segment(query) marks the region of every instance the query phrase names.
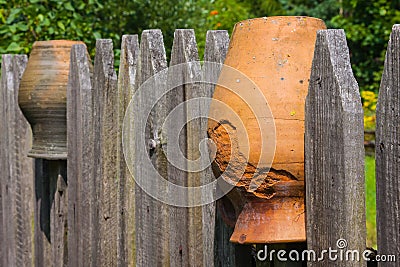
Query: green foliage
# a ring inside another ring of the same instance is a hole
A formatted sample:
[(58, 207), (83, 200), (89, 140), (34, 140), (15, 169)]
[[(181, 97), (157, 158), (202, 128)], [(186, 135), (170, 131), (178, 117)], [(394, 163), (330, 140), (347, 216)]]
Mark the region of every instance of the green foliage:
[(270, 16), (285, 15), (286, 11), (283, 7), (281, 2), (280, 1), (272, 0), (248, 0), (243, 2), (248, 6), (251, 13), (252, 17), (259, 17)]
[(375, 128), (376, 120), (376, 107), (378, 95), (373, 91), (368, 91), (366, 90), (361, 92), (361, 96), (363, 101), (364, 119), (364, 125), (365, 129), (369, 129), (370, 130)]
[(0, 15), (0, 19), (2, 23), (0, 27), (0, 34), (4, 36), (0, 41), (0, 53), (28, 53), (34, 41), (39, 40), (62, 39), (81, 40), (90, 45), (94, 43), (95, 38), (101, 37), (102, 32), (101, 19), (95, 19), (94, 14), (101, 13), (104, 8), (102, 4), (96, 0), (78, 2), (65, 0), (50, 0), (44, 1), (36, 0), (24, 1), (18, 0), (16, 1), (1, 2)]
[(345, 30), (351, 55), (352, 65), (356, 78), (362, 91), (372, 91), (377, 92), (379, 88), (383, 67), (386, 49), (392, 26), (400, 21), (400, 5), (398, 1), (377, 0), (372, 2), (357, 0), (343, 0), (340, 14), (332, 18), (332, 24), (337, 28), (342, 28)]
[(362, 96), (365, 115), (365, 127), (370, 129), (375, 127), (375, 116), (376, 98), (379, 88), (384, 64), (385, 54), (392, 26), (400, 21), (400, 1), (394, 1), (378, 0), (374, 1), (350, 0), (332, 1), (334, 0), (281, 0), (282, 6), (286, 11), (286, 15), (301, 15), (317, 17), (324, 20), (328, 28), (341, 28), (345, 30), (350, 52), (352, 67), (355, 77), (358, 82)]
[(333, 26), (337, 28), (342, 28), (345, 30), (351, 55), (352, 67), (355, 76), (359, 84), (363, 101), (363, 106), (365, 115), (364, 120), (365, 127), (369, 129), (375, 128), (375, 114), (377, 95), (383, 70), (386, 50), (392, 26), (400, 21), (400, 3), (396, 1), (379, 0), (372, 2), (357, 0), (343, 0), (339, 14), (333, 17), (331, 21)]
[[(111, 38), (114, 42), (114, 47), (120, 47), (120, 40), (122, 35), (140, 33), (146, 29), (162, 29), (168, 55), (172, 45), (174, 29), (182, 28), (195, 28), (200, 50), (204, 49), (206, 32), (209, 29), (226, 29), (231, 30), (235, 22), (251, 17), (249, 6), (243, 5), (237, 0), (217, 0), (213, 1), (199, 0), (178, 0), (174, 1), (160, 0), (135, 1), (123, 0), (116, 1), (110, 0), (103, 1), (95, 0), (20, 0), (8, 1), (0, 0), (0, 33), (3, 37), (0, 41), (0, 53), (29, 53), (34, 41), (41, 40), (61, 39), (80, 40), (86, 43), (91, 55), (94, 56), (95, 40), (101, 38)], [(117, 59), (119, 55), (119, 49), (115, 49)]]
[[(140, 34), (143, 30), (157, 28), (162, 30), (168, 56), (172, 45), (174, 30), (180, 28), (191, 28), (195, 29), (201, 59), (204, 50), (206, 31), (210, 29), (225, 29), (231, 32), (235, 23), (249, 18), (278, 15), (293, 15), (317, 17), (323, 19), (329, 28), (343, 28), (346, 33), (350, 50), (353, 70), (362, 92), (378, 92), (387, 44), (391, 30), (392, 25), (400, 21), (400, 1), (377, 0), (372, 2), (357, 0), (224, 0), (177, 0), (173, 1), (165, 0), (73, 0), (0, 0), (0, 54), (9, 53), (29, 53), (33, 42), (37, 40), (65, 39), (80, 40), (86, 43), (92, 57), (94, 56), (95, 40), (101, 38), (109, 38), (114, 41), (116, 65), (118, 65), (120, 39), (123, 34)], [(363, 106), (368, 118), (368, 127), (374, 127), (374, 112), (373, 105)], [(365, 98), (363, 93), (363, 103), (370, 101)]]
[(366, 177), (365, 175), (366, 189), (366, 216), (367, 238), (367, 246), (376, 248), (377, 241), (376, 222), (376, 191), (375, 168), (375, 158), (367, 156), (365, 159), (365, 169)]
[(228, 29), (230, 32), (235, 22), (249, 18), (251, 16), (247, 8), (243, 6), (236, 0), (221, 0), (209, 1), (205, 0), (189, 1), (184, 0), (168, 1), (157, 1), (156, 0), (139, 3), (135, 10), (142, 10), (136, 13), (136, 19), (128, 21), (126, 28), (131, 30), (124, 33), (129, 32), (139, 33), (143, 30), (156, 28), (162, 30), (168, 56), (172, 45), (175, 28), (176, 29), (190, 28), (195, 30), (197, 42), (199, 47), (200, 54), (200, 58), (202, 58), (205, 43), (206, 31), (212, 29)]
[(315, 17), (324, 20), (328, 28), (332, 28), (331, 18), (339, 14), (340, 5), (339, 7), (339, 1), (333, 0), (306, 0), (308, 1), (300, 0), (281, 0), (282, 6), (286, 11), (286, 15), (305, 16)]

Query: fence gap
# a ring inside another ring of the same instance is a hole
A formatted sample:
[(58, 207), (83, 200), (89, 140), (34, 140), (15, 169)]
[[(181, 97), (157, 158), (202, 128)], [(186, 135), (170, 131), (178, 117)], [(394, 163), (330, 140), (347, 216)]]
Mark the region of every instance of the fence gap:
[[(400, 118), (400, 68), (399, 64), (400, 48), (400, 25), (394, 25), (392, 31), (388, 45), (382, 79), (378, 98), (378, 102), (376, 112), (376, 147), (375, 151), (376, 159), (376, 180), (377, 186), (376, 190), (377, 202), (377, 239), (378, 253), (382, 255), (395, 255), (399, 261), (400, 249), (400, 231), (399, 227), (400, 223), (400, 185), (399, 181), (400, 173), (400, 126), (399, 122)], [(384, 266), (398, 266), (397, 262), (385, 262)]]
[[(332, 248), (337, 249), (346, 245), (346, 249), (357, 250), (361, 253), (365, 250), (366, 238), (365, 213), (364, 157), (363, 138), (363, 114), (359, 90), (350, 65), (349, 55), (344, 30), (323, 30), (318, 31), (309, 87), (309, 91), (306, 102), (305, 150), (307, 228), (307, 239), (308, 249), (312, 249), (319, 253), (324, 249)], [(326, 257), (324, 261), (316, 262), (308, 262), (309, 266), (343, 266), (343, 262), (339, 261), (329, 262)], [(366, 262), (360, 261), (346, 261), (346, 266), (364, 266)]]

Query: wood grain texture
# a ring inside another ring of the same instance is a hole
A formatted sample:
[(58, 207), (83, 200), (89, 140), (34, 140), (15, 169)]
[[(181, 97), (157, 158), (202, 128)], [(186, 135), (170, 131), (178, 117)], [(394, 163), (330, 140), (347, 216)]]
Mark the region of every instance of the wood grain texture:
[(94, 153), (95, 157), (94, 166), (97, 202), (99, 227), (97, 232), (98, 236), (96, 262), (96, 266), (113, 266), (117, 265), (117, 238), (118, 226), (117, 203), (118, 185), (117, 168), (119, 167), (117, 163), (118, 131), (118, 105), (117, 76), (114, 69), (114, 60), (112, 40), (106, 39), (99, 39), (96, 43), (96, 49), (93, 78), (94, 128)]
[[(384, 70), (381, 83), (378, 100), (376, 117), (377, 121), (376, 130), (376, 148), (375, 152), (376, 158), (377, 205), (377, 242), (379, 254), (392, 255), (396, 255), (396, 260), (400, 261), (400, 184), (399, 180), (400, 174), (400, 83), (399, 55), (400, 57), (400, 25), (394, 25), (392, 31), (387, 49)], [(398, 262), (386, 262), (381, 266), (398, 266)]]
[[(174, 115), (174, 123), (168, 126), (171, 128), (166, 130), (169, 138), (177, 129), (181, 129), (179, 136), (179, 142), (180, 150), (176, 149), (176, 153), (168, 153), (168, 157), (181, 158), (179, 154), (182, 151), (186, 161), (182, 158), (181, 162), (187, 169), (179, 169), (170, 164), (168, 166), (168, 175), (169, 181), (182, 186), (193, 187), (201, 186), (201, 172), (195, 172), (187, 171), (188, 168), (200, 168), (195, 160), (201, 157), (199, 149), (199, 144), (202, 139), (202, 124), (200, 119), (189, 120), (191, 118), (198, 118), (201, 111), (201, 103), (196, 98), (204, 95), (204, 89), (200, 84), (192, 82), (201, 79), (201, 68), (199, 60), (195, 35), (193, 30), (176, 30), (174, 36), (174, 40), (172, 49), (169, 73), (169, 84), (183, 84), (175, 88), (168, 95), (168, 114), (180, 104), (184, 103), (184, 108), (180, 110), (180, 114)], [(203, 259), (202, 255), (203, 251), (202, 232), (202, 207), (190, 207), (192, 208), (170, 206), (170, 252), (171, 266), (202, 266)], [(202, 196), (186, 193), (178, 197), (183, 197), (185, 202), (190, 205)], [(176, 71), (171, 67), (180, 64), (185, 64)], [(195, 99), (191, 106), (186, 103), (189, 99)]]
[(18, 93), (20, 80), (26, 66), (27, 58), (25, 55), (3, 55), (2, 58), (0, 92), (0, 177), (0, 241), (0, 266), (31, 266), (33, 262), (33, 252), (32, 248), (33, 236), (34, 198), (33, 183), (34, 183), (33, 168), (33, 160), (27, 157), (27, 153), (31, 145), (31, 131), (29, 126), (18, 105)]
[[(233, 229), (231, 229), (223, 222), (221, 218), (216, 216), (216, 203), (214, 202), (202, 207), (202, 214), (203, 218), (202, 222), (203, 242), (203, 266), (222, 266), (223, 262), (227, 266), (234, 266), (234, 245), (228, 241)], [(213, 64), (206, 64), (210, 62), (222, 64), (224, 62), (228, 48), (229, 42), (229, 36), (227, 31), (207, 31), (206, 40), (203, 70), (204, 80), (212, 82), (214, 84), (204, 84), (204, 97), (212, 98), (214, 91), (221, 69), (221, 65)], [(215, 178), (210, 168), (202, 173), (201, 182), (203, 185), (214, 181)], [(200, 138), (207, 138), (207, 129), (208, 119), (201, 119), (201, 125), (200, 134), (204, 134)], [(215, 194), (215, 190), (214, 192), (204, 192), (204, 194)]]
[(77, 45), (72, 47), (71, 52), (71, 56), (69, 77), (67, 89), (67, 103), (68, 167), (68, 260), (69, 266), (95, 266), (95, 255), (94, 251), (96, 240), (98, 234), (95, 230), (95, 224), (94, 220), (96, 211), (93, 204), (97, 201), (95, 191), (97, 185), (94, 183), (93, 168), (94, 157), (93, 150), (93, 125), (92, 118), (93, 114), (92, 95), (92, 90), (90, 74), (91, 70), (91, 65), (85, 45)]
[[(343, 30), (323, 30), (318, 31), (308, 94), (306, 102), (305, 159), (306, 182), (307, 238), (308, 249), (313, 249), (318, 252), (324, 249), (337, 248), (336, 240), (343, 239), (347, 241), (347, 249), (364, 251), (366, 239), (365, 218), (364, 166), (363, 129), (363, 113), (358, 86), (351, 69), (345, 34)], [(365, 266), (365, 261), (330, 261), (326, 260), (319, 262), (308, 262), (309, 266)]]
[[(49, 195), (50, 217), (50, 235), (51, 253), (50, 257), (52, 266), (67, 266), (68, 262), (67, 235), (68, 211), (67, 168), (67, 160), (43, 160), (44, 166), (44, 179), (45, 183), (48, 187)], [(40, 179), (42, 177), (36, 177), (36, 179)]]
[[(120, 63), (118, 79), (119, 120), (118, 146), (119, 180), (118, 189), (118, 247), (118, 266), (135, 266), (135, 190), (133, 177), (127, 167), (123, 151), (122, 142), (122, 129), (125, 113), (133, 95), (136, 81), (136, 75), (139, 50), (138, 35), (124, 35), (122, 38)], [(133, 125), (129, 129), (133, 132)], [(127, 142), (131, 142), (131, 140), (124, 140)], [(131, 122), (132, 118), (127, 121)]]
[[(148, 194), (136, 184), (135, 187), (135, 218), (136, 240), (136, 266), (144, 267), (151, 266), (169, 266), (169, 244), (168, 240), (169, 228), (168, 224), (169, 220), (167, 205), (158, 201)], [(148, 116), (144, 114), (136, 114), (140, 117), (134, 122), (134, 130), (131, 136), (144, 136), (145, 141), (157, 140), (157, 135), (160, 131), (165, 118), (166, 110), (166, 104), (164, 99), (157, 102), (154, 93), (139, 89), (142, 84), (149, 78), (167, 68), (167, 64), (165, 51), (162, 34), (160, 30), (147, 30), (142, 33), (139, 53), (137, 75), (137, 81), (135, 85), (135, 90), (139, 90), (137, 96), (137, 103), (133, 104), (141, 107), (155, 104), (148, 117), (140, 118), (141, 115)], [(158, 184), (153, 182), (155, 178), (150, 170), (139, 164), (149, 157), (156, 171), (165, 178), (167, 177), (167, 163), (166, 158), (161, 147), (157, 146), (151, 153), (142, 153), (133, 155), (134, 161), (133, 171), (135, 179), (140, 179), (146, 187), (152, 190), (164, 191), (164, 188), (160, 188)], [(168, 78), (165, 71), (154, 79), (155, 85), (152, 90), (164, 90)], [(139, 143), (136, 137), (134, 144), (136, 151), (143, 151), (138, 147), (145, 145)], [(139, 132), (141, 128), (145, 129), (145, 133)], [(144, 123), (147, 125), (138, 125)]]

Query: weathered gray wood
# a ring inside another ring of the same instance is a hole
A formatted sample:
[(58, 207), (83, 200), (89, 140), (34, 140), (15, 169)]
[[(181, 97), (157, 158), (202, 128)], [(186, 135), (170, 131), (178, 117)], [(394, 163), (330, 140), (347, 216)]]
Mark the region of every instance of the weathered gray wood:
[(33, 167), (33, 160), (26, 156), (31, 144), (31, 134), (30, 127), (19, 108), (18, 103), (18, 92), (20, 80), (27, 63), (27, 57), (23, 55), (3, 55), (2, 59), (0, 93), (0, 201), (0, 266), (30, 266), (33, 262), (33, 257), (32, 244), (33, 240), (32, 233), (32, 223), (34, 214)]
[[(122, 125), (126, 110), (134, 93), (137, 64), (139, 50), (138, 35), (124, 35), (122, 38), (120, 64), (118, 79), (119, 120), (118, 149), (119, 174), (118, 203), (118, 222), (119, 226), (118, 239), (118, 266), (135, 266), (135, 194), (134, 181), (132, 176), (126, 165), (122, 144)], [(133, 127), (131, 127), (130, 133), (133, 131)], [(132, 121), (131, 117), (128, 121)], [(129, 143), (129, 140), (124, 141)]]
[[(358, 86), (351, 69), (349, 55), (344, 30), (324, 30), (318, 31), (308, 94), (306, 102), (305, 155), (306, 189), (307, 227), (307, 238), (308, 248), (320, 252), (324, 249), (332, 248), (337, 249), (337, 240), (344, 239), (348, 242), (347, 249), (360, 250), (360, 256), (365, 247), (366, 238), (365, 219), (363, 124), (363, 113)], [(315, 262), (309, 262), (309, 266), (365, 266), (365, 261), (329, 261), (325, 256), (325, 261)]]
[[(146, 142), (158, 139), (156, 135), (161, 131), (162, 124), (165, 120), (166, 108), (165, 98), (157, 102), (154, 92), (148, 92), (145, 90), (140, 90), (140, 86), (149, 78), (158, 73), (163, 73), (156, 77), (154, 81), (155, 86), (151, 90), (164, 90), (165, 88), (167, 79), (166, 72), (160, 72), (167, 68), (167, 64), (165, 51), (162, 34), (160, 30), (147, 30), (142, 33), (138, 60), (137, 79), (135, 86), (138, 91), (135, 105), (142, 107), (156, 104), (147, 118), (140, 118), (141, 115), (148, 116), (145, 114), (135, 114), (139, 117), (134, 123), (134, 130), (131, 136), (144, 136)], [(169, 217), (167, 205), (158, 201), (148, 194), (140, 187), (135, 184), (135, 217), (136, 239), (136, 266), (144, 267), (149, 266), (169, 266), (169, 244), (168, 236), (169, 228), (168, 223)], [(133, 165), (135, 180), (140, 179), (144, 186), (153, 190), (165, 190), (155, 183), (155, 178), (152, 171), (140, 165), (149, 157), (154, 167), (158, 173), (164, 177), (167, 177), (167, 161), (162, 148), (158, 146), (148, 153), (142, 153), (133, 155), (134, 159), (134, 167)], [(143, 151), (138, 147), (144, 145), (139, 143), (139, 138), (135, 138), (135, 151)], [(145, 129), (145, 133), (140, 132), (140, 129)], [(147, 125), (138, 125), (147, 122)]]
[(94, 223), (95, 213), (97, 212), (94, 208), (94, 203), (97, 202), (95, 192), (96, 184), (94, 183), (93, 168), (94, 155), (93, 152), (93, 131), (92, 118), (93, 114), (92, 99), (92, 90), (90, 74), (91, 65), (85, 45), (74, 45), (71, 50), (70, 68), (67, 91), (67, 96), (68, 162), (68, 262), (69, 266), (95, 266), (94, 253), (96, 238), (98, 234), (95, 230)]
[(98, 220), (99, 224), (98, 233), (96, 263), (97, 266), (113, 266), (117, 265), (117, 236), (118, 230), (117, 201), (118, 187), (117, 166), (118, 108), (117, 77), (114, 68), (114, 60), (112, 40), (106, 39), (99, 39), (96, 43), (96, 53), (95, 57), (93, 81), (94, 127), (94, 153), (95, 157), (94, 166), (95, 183), (97, 190)]
[[(216, 205), (215, 202), (203, 206), (202, 211), (203, 221), (202, 219), (203, 235), (203, 266), (222, 266), (222, 263), (227, 264), (223, 266), (234, 266), (234, 245), (228, 241), (233, 231), (223, 222), (221, 218), (216, 216)], [(222, 65), (213, 64), (209, 64), (206, 62), (211, 62), (221, 64), (224, 62), (228, 48), (229, 42), (229, 36), (227, 31), (207, 31), (206, 40), (203, 70), (204, 80), (212, 82), (214, 84), (204, 84), (204, 97), (212, 98), (215, 86), (218, 80)], [(210, 168), (201, 176), (202, 184), (207, 184), (213, 182), (215, 178)], [(201, 138), (207, 138), (207, 129), (208, 119), (202, 119), (201, 121), (202, 125), (200, 130)], [(205, 192), (206, 194), (210, 192)]]
[[(68, 205), (67, 200), (68, 196), (67, 185), (67, 160), (43, 160), (44, 164), (44, 178), (45, 183), (49, 188), (50, 224), (51, 264), (53, 266), (66, 266), (68, 262), (67, 245), (67, 233)], [(36, 177), (36, 179), (40, 179), (42, 177)]]
[[(199, 84), (194, 84), (193, 81), (201, 79), (201, 66), (199, 60), (195, 35), (193, 30), (175, 30), (174, 39), (172, 50), (170, 66), (169, 83), (180, 84), (184, 85), (175, 88), (168, 95), (169, 112), (182, 103), (188, 100), (203, 96), (205, 89)], [(203, 266), (202, 217), (202, 207), (192, 207), (188, 208), (170, 206), (170, 234), (171, 248), (170, 252), (171, 266)], [(206, 130), (200, 119), (190, 120), (190, 118), (198, 118), (201, 111), (201, 107), (200, 103), (192, 102), (191, 107), (185, 102), (185, 108), (181, 109), (181, 114), (174, 118), (174, 123), (170, 125), (171, 129), (167, 129), (168, 137), (170, 137), (171, 133), (183, 127), (179, 136), (180, 140), (179, 145), (183, 154), (188, 160), (183, 164), (189, 168), (200, 168), (195, 160), (200, 157), (199, 144)], [(182, 186), (193, 187), (201, 186), (201, 172), (193, 172), (185, 170), (180, 170), (169, 163), (168, 170), (169, 181)], [(184, 194), (182, 196), (188, 204), (193, 203), (202, 196), (196, 196), (192, 194)], [(190, 62), (190, 64), (181, 65), (177, 70), (171, 66)], [(175, 153), (168, 153), (168, 157), (172, 156), (176, 158), (181, 157)]]
[[(400, 25), (394, 25), (391, 34), (386, 54), (385, 65), (380, 88), (377, 107), (376, 146), (376, 171), (377, 193), (377, 242), (379, 254), (386, 255), (395, 255), (398, 261), (400, 257), (400, 184), (399, 180), (400, 176), (400, 74), (399, 64), (400, 48)], [(383, 266), (398, 266), (398, 262), (390, 262), (384, 262)]]

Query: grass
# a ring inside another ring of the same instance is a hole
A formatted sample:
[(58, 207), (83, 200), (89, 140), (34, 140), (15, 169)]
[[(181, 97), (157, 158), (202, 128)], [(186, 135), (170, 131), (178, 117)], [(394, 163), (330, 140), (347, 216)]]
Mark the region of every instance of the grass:
[(365, 175), (366, 191), (366, 216), (367, 238), (367, 246), (370, 247), (376, 248), (377, 239), (376, 234), (376, 194), (375, 171), (375, 161), (374, 157), (366, 156), (365, 161), (365, 169), (366, 177)]

